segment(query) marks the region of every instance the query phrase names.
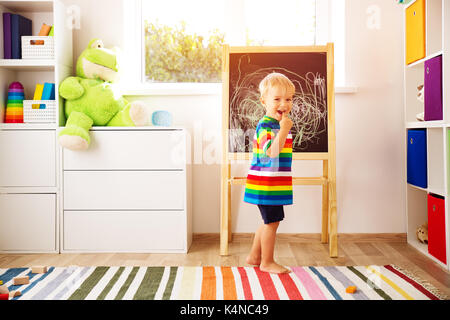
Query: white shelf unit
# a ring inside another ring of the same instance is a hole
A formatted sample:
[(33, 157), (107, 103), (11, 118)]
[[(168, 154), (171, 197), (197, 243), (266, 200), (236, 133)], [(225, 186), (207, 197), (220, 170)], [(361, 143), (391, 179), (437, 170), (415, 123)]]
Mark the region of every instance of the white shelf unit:
[[(425, 0), (425, 57), (406, 66), (406, 43), (405, 41), (404, 76), (405, 143), (406, 142), (409, 129), (426, 129), (427, 157), (427, 188), (418, 187), (405, 181), (406, 189), (406, 203), (407, 239), (408, 243), (446, 270), (450, 270), (450, 245), (449, 226), (450, 216), (449, 212), (450, 158), (448, 131), (450, 127), (450, 2), (446, 0)], [(424, 83), (425, 62), (440, 55), (442, 55), (442, 82), (443, 104), (443, 119), (432, 121), (417, 121), (416, 115), (424, 111), (424, 104), (417, 99), (417, 86)], [(445, 236), (446, 258), (445, 263), (429, 253), (427, 244), (420, 243), (416, 235), (416, 229), (428, 220), (428, 193), (443, 197), (445, 201)], [(406, 10), (419, 0), (416, 0), (405, 6), (403, 21), (406, 21)], [(405, 40), (406, 38), (406, 25), (405, 27)], [(405, 169), (407, 162), (405, 158)]]
[[(0, 102), (0, 252), (13, 253), (60, 252), (59, 241), (59, 215), (61, 199), (60, 158), (60, 150), (57, 143), (57, 128), (64, 125), (63, 100), (59, 98), (58, 86), (61, 81), (73, 73), (72, 42), (72, 31), (66, 24), (66, 8), (61, 0), (30, 1), (13, 1), (1, 0), (0, 5)], [(4, 59), (3, 40), (3, 12), (16, 13), (32, 20), (32, 34), (37, 36), (43, 23), (54, 26), (55, 55), (54, 59), (40, 60)], [(57, 114), (55, 123), (4, 123), (5, 119), (8, 87), (13, 81), (20, 81), (24, 87), (25, 99), (32, 100), (36, 84), (47, 82), (55, 83), (55, 94), (57, 102)]]

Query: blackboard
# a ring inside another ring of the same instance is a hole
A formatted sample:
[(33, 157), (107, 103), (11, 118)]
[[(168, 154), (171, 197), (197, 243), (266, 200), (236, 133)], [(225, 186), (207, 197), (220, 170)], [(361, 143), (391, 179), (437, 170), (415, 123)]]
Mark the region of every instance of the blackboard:
[(284, 74), (294, 83), (296, 90), (293, 101), (293, 106), (290, 116), (294, 123), (291, 132), (293, 136), (293, 152), (303, 153), (310, 152), (328, 152), (327, 89), (327, 52), (258, 52), (256, 53), (230, 53), (229, 60), (229, 129), (229, 152), (252, 152), (252, 142), (257, 123), (265, 115), (265, 110), (260, 101), (259, 83), (268, 73), (277, 72)]

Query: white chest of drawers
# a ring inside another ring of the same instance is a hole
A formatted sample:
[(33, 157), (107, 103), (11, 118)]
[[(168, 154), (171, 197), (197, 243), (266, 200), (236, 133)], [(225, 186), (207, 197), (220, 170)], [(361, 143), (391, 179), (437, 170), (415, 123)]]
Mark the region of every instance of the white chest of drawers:
[(192, 240), (192, 229), (190, 184), (191, 178), (190, 162), (187, 157), (188, 136), (186, 129), (163, 129), (153, 127), (141, 128), (111, 128), (104, 127), (91, 130), (91, 145), (87, 151), (62, 150), (63, 208), (61, 223), (62, 236), (61, 243), (62, 252), (146, 252), (183, 253), (187, 252)]

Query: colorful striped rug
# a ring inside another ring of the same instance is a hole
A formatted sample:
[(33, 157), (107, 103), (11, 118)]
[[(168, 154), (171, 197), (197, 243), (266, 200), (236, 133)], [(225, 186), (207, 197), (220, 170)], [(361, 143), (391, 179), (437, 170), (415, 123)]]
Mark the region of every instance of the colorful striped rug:
[[(430, 285), (416, 280), (407, 272), (393, 265), (379, 266), (361, 266), (291, 267), (292, 273), (276, 275), (263, 272), (257, 267), (216, 267), (212, 266), (182, 267), (167, 266), (163, 267), (104, 266), (92, 267), (49, 267), (46, 274), (32, 274), (30, 268), (20, 268), (0, 269), (0, 280), (8, 287), (9, 291), (20, 290), (22, 294), (13, 300), (193, 300), (401, 300), (438, 300), (447, 298)], [(13, 277), (28, 275), (30, 279), (29, 285), (13, 285)], [(345, 292), (348, 286), (357, 286), (357, 291), (352, 294)]]

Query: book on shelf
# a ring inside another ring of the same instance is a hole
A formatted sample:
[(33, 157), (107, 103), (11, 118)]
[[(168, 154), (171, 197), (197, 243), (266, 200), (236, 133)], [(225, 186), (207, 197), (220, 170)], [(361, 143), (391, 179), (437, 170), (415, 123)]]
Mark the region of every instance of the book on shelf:
[[(56, 84), (52, 83), (45, 82), (44, 85), (41, 100), (55, 100), (55, 85)], [(45, 104), (41, 104), (40, 107), (40, 109), (46, 109), (46, 105)]]
[(12, 58), (11, 47), (11, 13), (5, 12), (3, 12), (3, 29), (4, 49), (4, 59), (10, 59)]
[[(41, 100), (44, 86), (43, 84), (36, 84), (36, 86), (34, 94), (33, 100)], [(39, 109), (40, 107), (40, 105), (38, 104), (32, 104), (32, 109)]]
[(32, 24), (31, 20), (17, 14), (11, 14), (11, 45), (12, 59), (22, 59), (21, 40), (21, 36), (32, 36)]
[[(33, 100), (55, 100), (55, 84), (46, 82), (43, 84), (36, 84), (36, 87), (34, 95)], [(33, 104), (32, 107), (34, 109), (45, 109), (47, 105), (43, 104)]]
[(52, 83), (45, 82), (44, 85), (43, 89), (42, 96), (41, 100), (55, 100), (55, 85), (56, 84)]

